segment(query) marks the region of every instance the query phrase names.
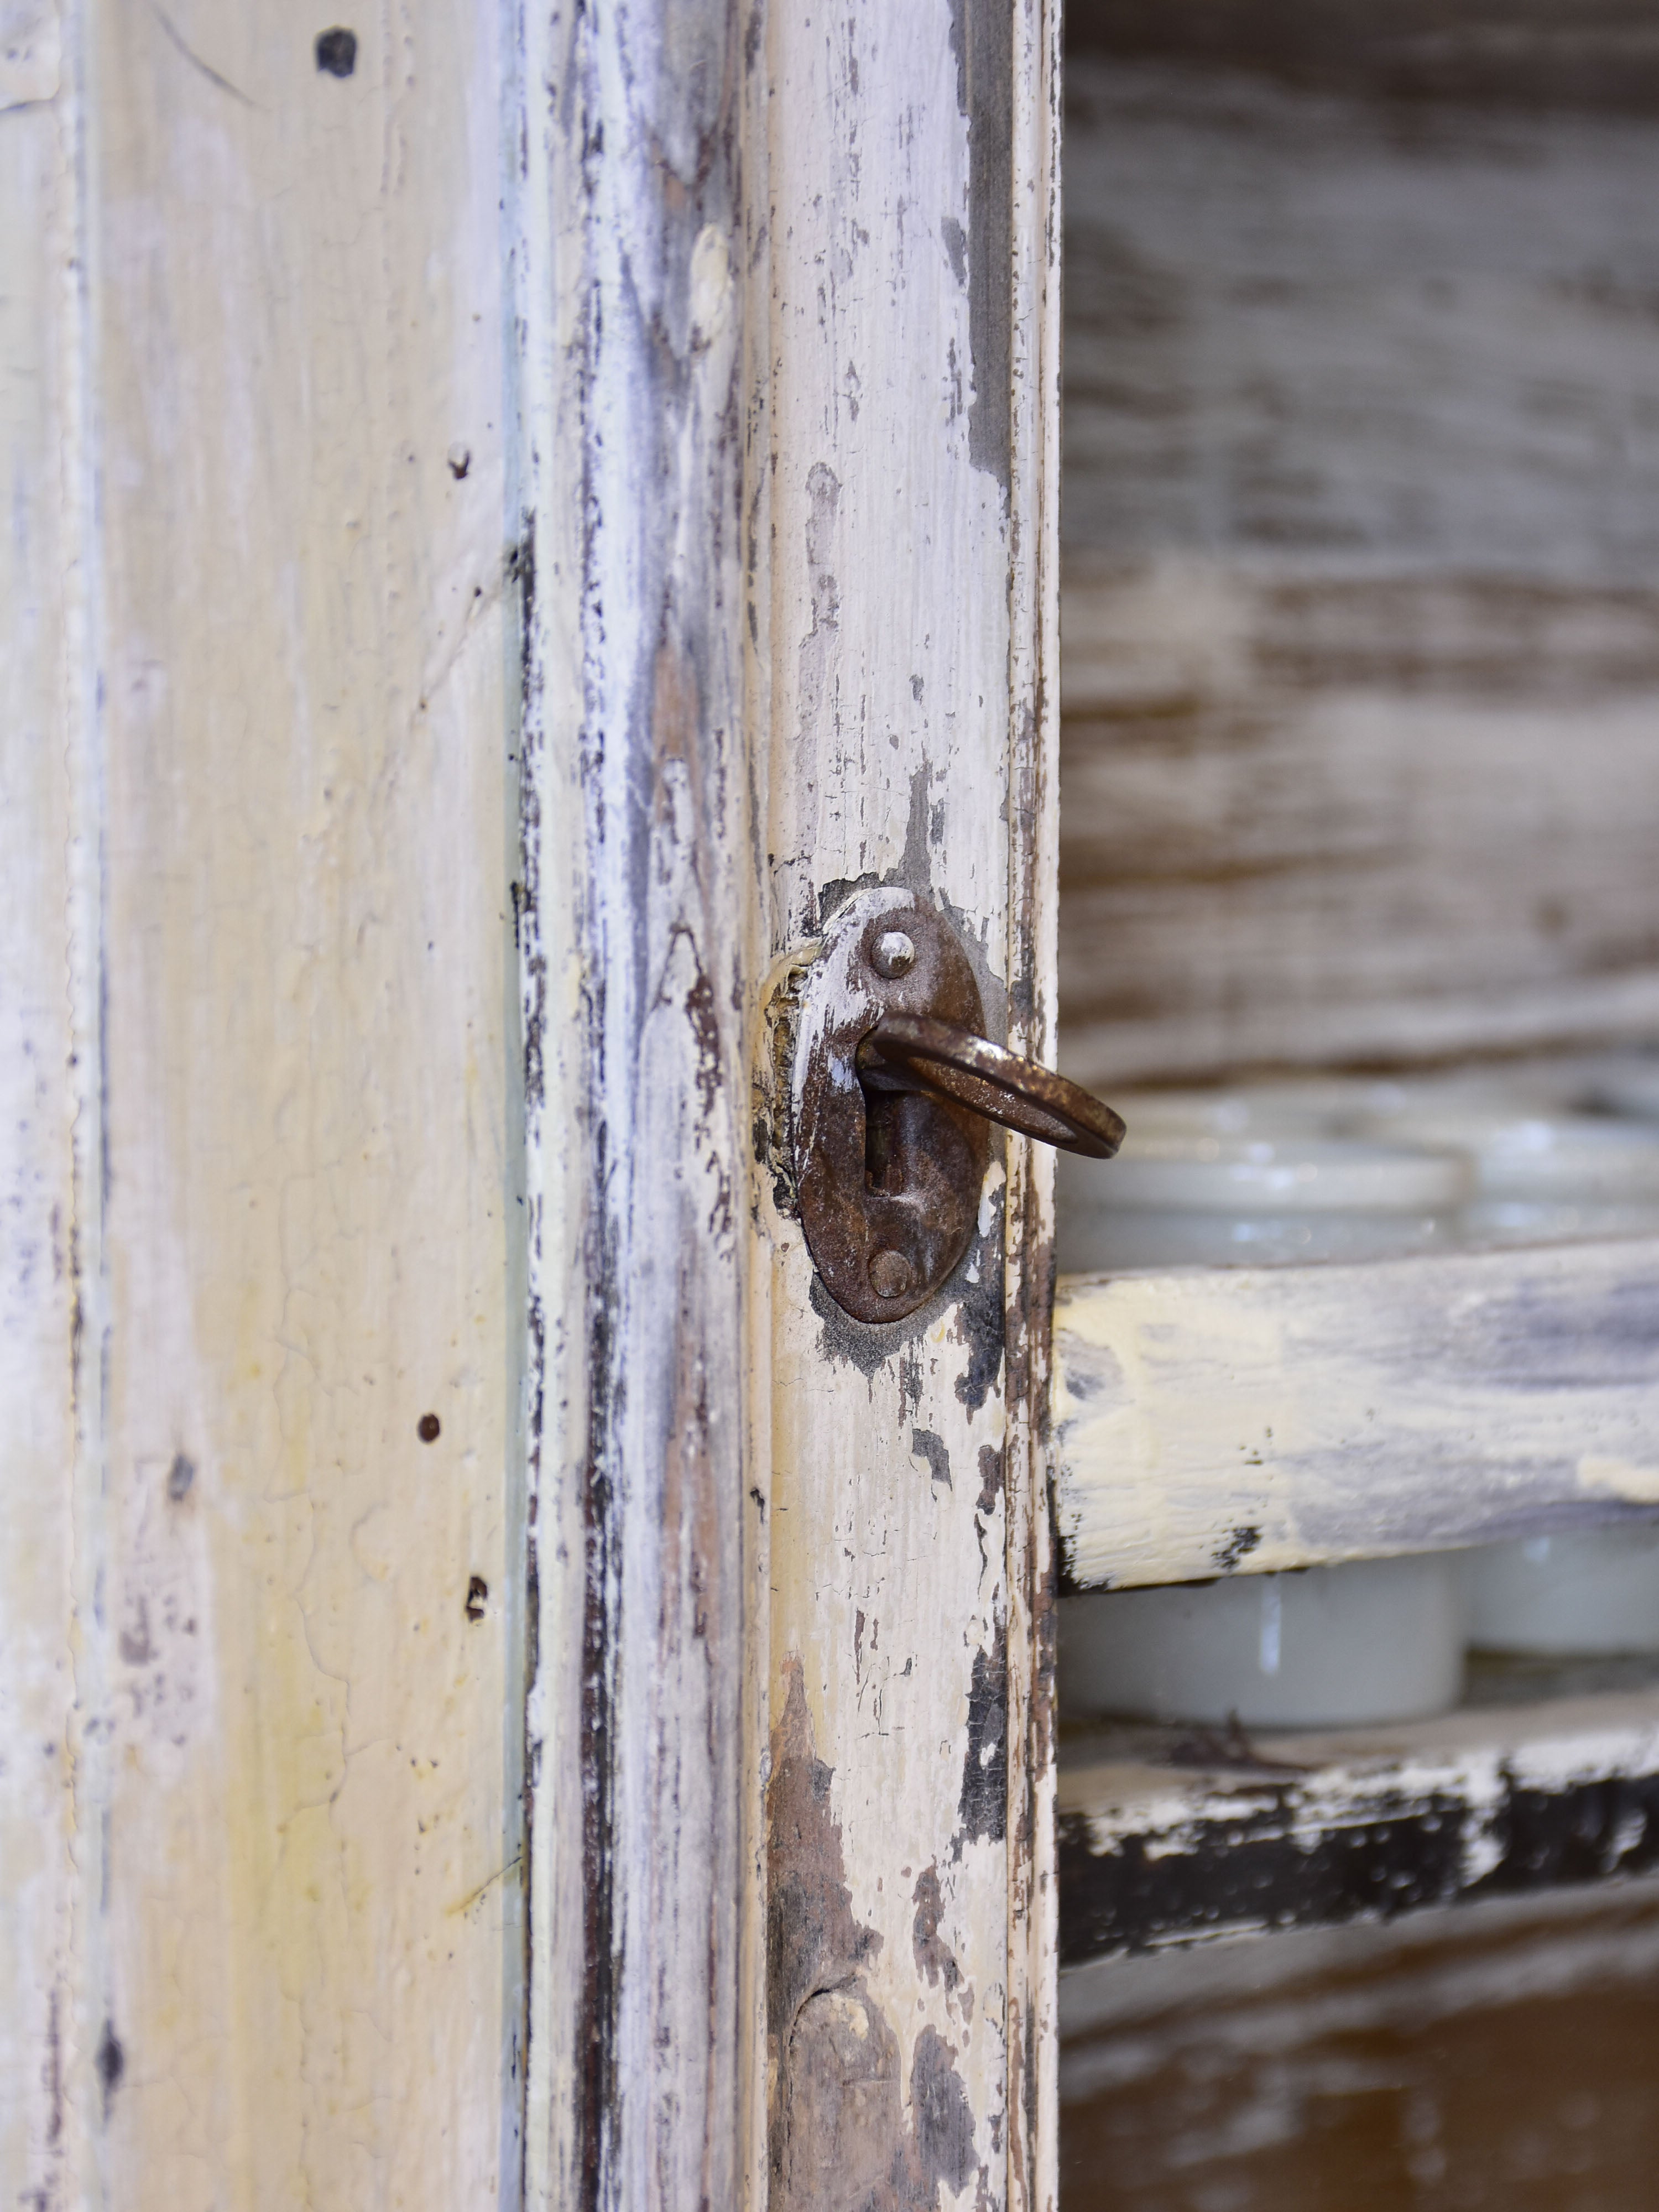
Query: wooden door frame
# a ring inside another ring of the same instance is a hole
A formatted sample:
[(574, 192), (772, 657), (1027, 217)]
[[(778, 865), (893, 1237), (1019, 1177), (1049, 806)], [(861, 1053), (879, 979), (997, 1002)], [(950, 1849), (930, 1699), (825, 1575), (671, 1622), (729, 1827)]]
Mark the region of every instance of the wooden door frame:
[[(1042, 1468), (1050, 1285), (1048, 1176), (1019, 1143), (1006, 1148), (1006, 1273), (988, 1326), (1006, 1428), (997, 1479), (946, 1473), (930, 1543), (979, 1546), (987, 1645), (957, 1710), (960, 1739), (1006, 1736), (1006, 1797), (975, 1852), (952, 1797), (929, 1870), (895, 1865), (897, 1807), (813, 1738), (850, 1725), (837, 1662), (799, 1700), (795, 1621), (830, 1540), (808, 1536), (779, 1589), (770, 1554), (778, 1511), (811, 1507), (813, 1448), (773, 1419), (836, 1323), (811, 1303), (799, 1229), (775, 1204), (755, 1089), (771, 992), (851, 882), (903, 879), (942, 898), (976, 933), (1012, 1042), (1044, 1053), (1053, 1031), (1058, 405), (1058, 10), (1039, 0), (954, 0), (819, 25), (791, 10), (641, 1), (520, 20), (523, 128), (509, 212), (515, 279), (524, 863), (517, 891), (526, 1076), (531, 1875), (527, 2197), (549, 2205), (830, 2203), (856, 2178), (800, 2179), (868, 2092), (887, 2116), (881, 2203), (908, 2208), (975, 2184), (977, 2203), (1049, 2208), (1054, 2194), (1053, 1784), (1049, 1527)], [(845, 2083), (790, 2136), (796, 2014), (778, 2017), (780, 1975), (847, 1996), (887, 2056), (879, 2088)], [(900, 1355), (884, 1346), (864, 1366), (866, 1516), (917, 1510), (914, 1437), (970, 1434), (941, 1352), (911, 1350), (913, 1432), (894, 1441), (868, 1394)], [(939, 381), (939, 418), (908, 451), (908, 535), (869, 471), (920, 363)], [(948, 706), (884, 733), (915, 804), (895, 820), (888, 769), (860, 736), (925, 670)], [(788, 1856), (786, 1775), (837, 1814), (808, 1874)], [(914, 1964), (873, 1928), (883, 1869), (917, 1890)], [(975, 1991), (946, 1940), (995, 1911), (1003, 1971)], [(900, 307), (851, 310), (860, 362), (834, 362), (839, 296), (872, 276)], [(948, 1619), (969, 1598), (936, 1588), (927, 1673), (968, 1665)], [(916, 139), (933, 147), (945, 216), (903, 208)], [(969, 641), (948, 665), (880, 630), (884, 594), (931, 641)], [(866, 1967), (893, 2002), (938, 2017), (924, 2080), (913, 2024), (885, 2022)], [(989, 673), (972, 700), (948, 689), (977, 651)], [(940, 1340), (960, 1316), (954, 1292), (933, 1318)]]
[(45, 0), (0, 57), (0, 163), (21, 216), (0, 238), (0, 438), (10, 490), (1, 847), (24, 896), (7, 932), (0, 1362), (15, 1524), (0, 1722), (3, 1954), (24, 1993), (0, 2028), (0, 2181), (41, 2208), (520, 2203), (570, 2212), (1054, 2205), (1054, 1914), (1048, 1519), (1041, 1467), (1049, 1285), (1047, 1164), (999, 1139), (959, 1273), (911, 1320), (863, 1334), (822, 1297), (787, 1202), (788, 1129), (776, 1093), (790, 984), (841, 899), (873, 882), (933, 899), (963, 936), (995, 1036), (1047, 1057), (1053, 1034), (1058, 10), (1050, 0), (866, 0), (838, 19), (728, 0), (469, 0), (307, 27), (281, 3)]

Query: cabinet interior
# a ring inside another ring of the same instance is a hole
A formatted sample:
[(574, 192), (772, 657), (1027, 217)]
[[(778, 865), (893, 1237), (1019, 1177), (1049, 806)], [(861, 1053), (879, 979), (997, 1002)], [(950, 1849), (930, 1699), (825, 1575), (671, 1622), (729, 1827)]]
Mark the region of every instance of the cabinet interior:
[[(1382, 12), (1341, 0), (1073, 0), (1066, 64), (1060, 1002), (1060, 1065), (1098, 1091), (1314, 1069), (1407, 1071), (1659, 1039), (1659, 34), (1637, 6), (1510, 0), (1407, 0)], [(1433, 1737), (1305, 1746), (1316, 1782), (1255, 1772), (1164, 1737), (1070, 1739), (1062, 1779), (1062, 1947), (1068, 1961), (1206, 1938), (1218, 1926), (1194, 1856), (1259, 1816), (1339, 1869), (1304, 1893), (1311, 1919), (1339, 1921), (1462, 1893), (1398, 1880), (1413, 1820), (1441, 1820), (1448, 1848), (1510, 1790), (1499, 1886), (1517, 1891), (1637, 1870), (1659, 1846), (1659, 1679), (1511, 1680), (1503, 1712), (1478, 1693)], [(1659, 1463), (1659, 1244), (1501, 1257), (1480, 1295), (1510, 1318), (1480, 1349), (1443, 1334), (1463, 1394), (1425, 1449), (1414, 1414), (1381, 1456), (1334, 1432), (1320, 1478), (1351, 1494), (1342, 1540), (1279, 1565), (1359, 1551), (1371, 1496), (1371, 1550), (1470, 1540), (1609, 1510), (1576, 1487), (1570, 1450), (1539, 1474), (1540, 1326), (1559, 1370), (1548, 1418), (1610, 1423), (1608, 1466)], [(1130, 1523), (1122, 1454), (1139, 1434), (1153, 1487), (1187, 1465), (1198, 1503), (1139, 1581), (1203, 1572), (1201, 1541), (1225, 1542), (1265, 1446), (1241, 1433), (1203, 1474), (1197, 1370), (1158, 1407), (1104, 1312), (1113, 1285), (1061, 1285), (1057, 1497), (1064, 1565), (1076, 1588), (1103, 1580), (1072, 1539), (1093, 1512), (1108, 1553)], [(1410, 1379), (1412, 1328), (1453, 1279), (1418, 1261), (1328, 1271), (1332, 1296), (1303, 1298), (1332, 1380), (1379, 1310), (1399, 1330), (1397, 1389)], [(1533, 1847), (1518, 1805), (1538, 1793), (1583, 1848)], [(1133, 1326), (1181, 1331), (1191, 1304), (1154, 1282)], [(1167, 1919), (1133, 1929), (1139, 1869), (1168, 1875)], [(1231, 1291), (1242, 1343), (1285, 1287)], [(1267, 1364), (1249, 1415), (1272, 1433), (1261, 1395), (1305, 1387)], [(1309, 1477), (1267, 1454), (1260, 1502)], [(1215, 1391), (1236, 1402), (1238, 1369), (1217, 1362)], [(1542, 1305), (1516, 1289), (1548, 1277)]]

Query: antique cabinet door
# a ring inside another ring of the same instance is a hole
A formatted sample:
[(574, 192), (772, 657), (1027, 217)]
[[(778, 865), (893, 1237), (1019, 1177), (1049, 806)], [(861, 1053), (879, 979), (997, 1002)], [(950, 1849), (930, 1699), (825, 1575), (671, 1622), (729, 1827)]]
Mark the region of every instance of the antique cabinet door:
[(21, 0), (0, 42), (3, 988), (3, 1687), (0, 1693), (0, 2181), (29, 2206), (216, 2207), (1032, 2207), (1053, 2202), (1048, 1516), (1039, 1476), (1048, 1291), (1044, 1162), (1000, 1135), (969, 1197), (970, 1249), (939, 1293), (901, 1322), (857, 1323), (823, 1292), (795, 1214), (789, 1089), (793, 1006), (848, 900), (896, 886), (946, 918), (964, 945), (994, 1038), (1051, 1056), (1058, 13), (1038, 0), (738, 6), (737, 0), (405, 0), (331, 24), (269, 0)]

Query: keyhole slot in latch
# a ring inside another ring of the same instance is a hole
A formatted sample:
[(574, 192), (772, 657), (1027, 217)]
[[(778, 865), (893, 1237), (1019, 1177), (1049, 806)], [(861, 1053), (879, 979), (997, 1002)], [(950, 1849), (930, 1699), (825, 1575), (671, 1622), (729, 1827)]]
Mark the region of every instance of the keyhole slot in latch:
[(1124, 1125), (1112, 1110), (1071, 1083), (985, 1037), (982, 1000), (968, 953), (945, 918), (915, 894), (890, 889), (860, 892), (838, 911), (802, 990), (792, 1099), (797, 1188), (809, 1251), (825, 1285), (844, 1310), (862, 1322), (898, 1321), (926, 1302), (945, 1281), (970, 1244), (990, 1154), (990, 1122), (999, 1122), (1036, 1139), (1105, 1158), (1116, 1151)]

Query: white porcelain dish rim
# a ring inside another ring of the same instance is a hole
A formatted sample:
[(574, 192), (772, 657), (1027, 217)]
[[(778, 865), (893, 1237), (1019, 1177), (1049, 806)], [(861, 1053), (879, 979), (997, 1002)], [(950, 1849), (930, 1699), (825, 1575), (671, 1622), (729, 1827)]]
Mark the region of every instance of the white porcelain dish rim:
[(1477, 1180), (1481, 1194), (1632, 1200), (1659, 1194), (1659, 1128), (1584, 1115), (1547, 1115), (1472, 1106), (1370, 1117), (1364, 1125), (1367, 1136), (1468, 1150), (1477, 1162)]
[(1156, 1211), (1221, 1214), (1337, 1212), (1364, 1213), (1454, 1210), (1467, 1200), (1473, 1181), (1468, 1159), (1459, 1153), (1343, 1139), (1191, 1136), (1158, 1132), (1137, 1139), (1132, 1131), (1116, 1160), (1102, 1165), (1091, 1204), (1103, 1211)]

